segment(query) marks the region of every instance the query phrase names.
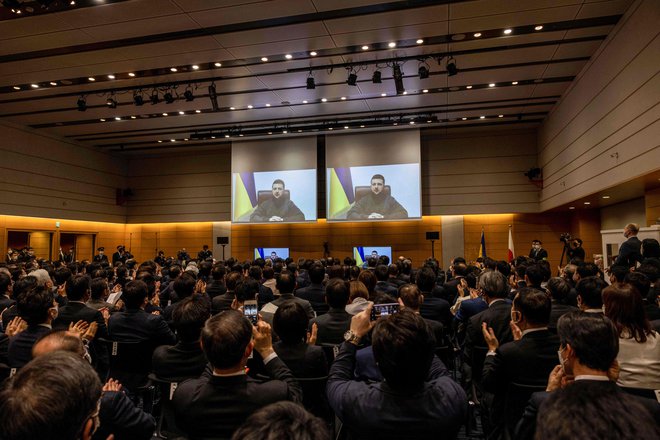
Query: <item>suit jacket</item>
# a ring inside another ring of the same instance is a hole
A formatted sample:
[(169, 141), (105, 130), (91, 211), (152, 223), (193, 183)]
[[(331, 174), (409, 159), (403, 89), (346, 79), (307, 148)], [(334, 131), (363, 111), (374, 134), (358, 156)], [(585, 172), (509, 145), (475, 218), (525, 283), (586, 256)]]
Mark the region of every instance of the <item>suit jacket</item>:
[(457, 286), (460, 284), (462, 277), (459, 276), (449, 281), (445, 282), (442, 286), (442, 290), (438, 294), (434, 293), (434, 296), (443, 298), (451, 304), (454, 304), (458, 295), (458, 290)]
[(106, 440), (110, 434), (114, 434), (114, 440), (150, 440), (156, 427), (155, 419), (149, 414), (136, 407), (123, 391), (108, 391), (102, 393), (99, 415), (101, 423), (99, 428), (92, 438), (94, 440)]
[(476, 298), (472, 298), (461, 301), (458, 309), (455, 316), (455, 320), (459, 322), (466, 323), (473, 316), (487, 309), (488, 309), (488, 304), (480, 297)]
[(435, 356), (426, 380), (421, 389), (405, 393), (394, 390), (385, 382), (371, 384), (354, 380), (356, 345), (345, 342), (331, 367), (328, 382), (327, 393), (329, 402), (336, 415), (341, 419), (351, 435), (363, 439), (401, 439), (438, 438), (440, 432), (443, 438), (454, 438), (467, 416), (467, 398), (462, 388), (453, 381), (440, 361)]
[(115, 252), (112, 256), (112, 265), (115, 266), (115, 263), (118, 261), (125, 263), (126, 259), (126, 253), (120, 254), (119, 252)]
[(346, 312), (345, 308), (331, 308), (328, 313), (313, 319), (309, 322), (309, 327), (310, 331), (313, 324), (316, 323), (318, 327), (317, 344), (333, 344), (337, 345), (342, 343), (344, 340), (344, 333), (349, 329), (352, 316), (354, 316)]
[(328, 372), (328, 363), (322, 348), (314, 345), (309, 345), (302, 341), (298, 344), (284, 344), (281, 340), (272, 346), (280, 358), (291, 371), (296, 378), (310, 378), (327, 376)]
[[(660, 406), (657, 401), (637, 396), (627, 394), (613, 382), (607, 381), (580, 380), (568, 385), (571, 387), (581, 387), (583, 395), (590, 395), (594, 389), (598, 389), (611, 392), (613, 399), (621, 400), (625, 396), (631, 397), (644, 406), (655, 420), (656, 424), (660, 425)], [(539, 414), (539, 409), (543, 410), (542, 405), (552, 394), (548, 392), (537, 392), (532, 395), (524, 411), (522, 418), (517, 426), (515, 436), (516, 440), (533, 440), (536, 429), (536, 421)], [(563, 390), (558, 390), (553, 393), (561, 392)]]
[(3, 296), (0, 296), (0, 313), (7, 308), (8, 308), (15, 304), (16, 302), (14, 299), (10, 298), (5, 295), (1, 295)]
[(278, 307), (285, 303), (291, 301), (299, 303), (305, 311), (309, 319), (313, 319), (315, 315), (314, 311), (309, 301), (299, 298), (295, 297), (291, 292), (287, 294), (282, 294), (276, 299), (265, 305), (261, 310), (261, 315), (265, 321), (272, 325), (274, 315)]
[(483, 337), (482, 330), (482, 323), (486, 322), (488, 326), (493, 328), (495, 335), (501, 345), (514, 340), (510, 328), (510, 320), (511, 304), (505, 300), (500, 300), (492, 304), (485, 310), (470, 318), (467, 325), (465, 343), (465, 353), (468, 363), (472, 366), (474, 377), (478, 379), (480, 376), (483, 361), (486, 353), (483, 349), (487, 349), (487, 345)]
[(534, 249), (531, 249), (529, 254), (529, 258), (533, 259), (536, 261), (548, 260), (548, 251), (542, 248), (538, 250), (538, 251)]
[(120, 341), (141, 341), (150, 340), (155, 346), (166, 345), (172, 345), (176, 342), (176, 338), (162, 316), (150, 314), (141, 309), (136, 310), (129, 310), (111, 315), (108, 324), (109, 339)]
[(174, 394), (172, 403), (177, 427), (184, 431), (190, 439), (228, 439), (237, 428), (256, 410), (269, 404), (285, 400), (299, 402), (303, 399), (300, 386), (282, 360), (276, 357), (265, 365), (265, 371), (272, 380), (262, 381), (243, 375), (221, 377), (212, 375), (208, 369), (198, 379), (190, 379), (180, 384)]
[(420, 313), (422, 317), (442, 323), (445, 328), (449, 328), (452, 316), (450, 310), (450, 306), (448, 302), (441, 298), (432, 297), (431, 293), (424, 293), (424, 300), (420, 307)]
[(152, 358), (152, 369), (158, 378), (175, 382), (179, 382), (185, 379), (199, 377), (207, 364), (207, 360), (202, 349), (199, 341), (191, 342), (183, 342), (179, 341), (176, 345), (172, 346), (163, 345), (155, 349)]
[(102, 261), (108, 262), (108, 259), (107, 255), (100, 255), (98, 254), (93, 257), (93, 262), (104, 262)]
[(385, 281), (378, 281), (374, 289), (376, 296), (379, 294), (386, 294), (398, 299), (398, 289), (392, 285)]
[(309, 301), (317, 315), (318, 316), (328, 312), (329, 307), (325, 300), (325, 287), (321, 284), (311, 284), (310, 286), (298, 289), (294, 293), (295, 296)]
[(44, 335), (52, 332), (51, 328), (41, 325), (33, 325), (21, 332), (10, 340), (8, 350), (8, 365), (12, 368), (21, 368), (32, 359), (32, 349), (37, 340)]
[(578, 310), (578, 308), (570, 305), (559, 303), (553, 299), (552, 301), (550, 319), (548, 324), (548, 328), (553, 332), (556, 333), (557, 323), (559, 318), (563, 315), (572, 311)]
[(234, 299), (235, 299), (235, 295), (233, 291), (231, 292), (228, 291), (223, 294), (215, 297), (212, 300), (211, 306), (211, 310), (214, 315), (226, 310), (229, 310)]
[(622, 243), (617, 258), (613, 264), (616, 265), (624, 265), (628, 267), (632, 267), (638, 262), (642, 262), (641, 249), (641, 242), (636, 236), (632, 236)]
[(213, 280), (207, 284), (206, 289), (206, 293), (212, 298), (222, 295), (227, 291), (225, 284), (221, 281)]

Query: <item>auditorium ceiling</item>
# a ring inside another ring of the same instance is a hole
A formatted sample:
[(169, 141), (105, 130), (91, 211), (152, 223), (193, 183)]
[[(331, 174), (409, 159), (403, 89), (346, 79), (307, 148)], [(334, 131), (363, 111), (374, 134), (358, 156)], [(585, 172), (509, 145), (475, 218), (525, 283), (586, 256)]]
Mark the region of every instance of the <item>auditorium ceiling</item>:
[(497, 127), (536, 127), (543, 121), (628, 8), (633, 0), (467, 0), (463, 1), (283, 0), (118, 0), (40, 1), (0, 0), (0, 119), (109, 151), (139, 154), (213, 145), (241, 139), (406, 127), (412, 124), (455, 132)]

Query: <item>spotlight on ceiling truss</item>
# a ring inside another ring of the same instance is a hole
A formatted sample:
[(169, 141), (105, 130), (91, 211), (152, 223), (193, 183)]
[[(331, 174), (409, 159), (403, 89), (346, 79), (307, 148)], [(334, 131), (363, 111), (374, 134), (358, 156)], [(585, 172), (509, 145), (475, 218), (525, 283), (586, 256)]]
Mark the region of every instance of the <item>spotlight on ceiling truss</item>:
[(155, 89), (154, 88), (150, 97), (150, 101), (152, 105), (155, 105), (159, 103), (160, 101), (158, 93), (159, 92)]
[(190, 102), (194, 100), (194, 95), (191, 88), (189, 87), (185, 90), (184, 95), (184, 97), (187, 102)]
[(383, 83), (382, 82), (382, 74), (380, 70), (375, 70), (372, 76), (372, 83), (377, 84)]
[(430, 70), (428, 65), (424, 62), (421, 62), (418, 69), (418, 74), (420, 79), (426, 79), (428, 78), (430, 74)]
[(163, 96), (163, 98), (167, 105), (168, 104), (172, 104), (175, 100), (175, 99), (172, 93), (168, 90)]
[(114, 93), (107, 98), (107, 99), (106, 103), (109, 109), (110, 108), (115, 109), (117, 106), (117, 101), (115, 98)]
[(448, 76), (455, 76), (458, 72), (458, 70), (456, 62), (454, 58), (452, 57), (451, 57), (447, 60), (446, 69), (448, 73)]
[(405, 88), (403, 82), (403, 74), (401, 70), (401, 66), (398, 64), (394, 64), (393, 67), (393, 76), (395, 84), (396, 92), (397, 95), (401, 95), (405, 93)]
[(348, 75), (346, 83), (350, 86), (356, 86), (357, 84), (357, 79), (358, 77), (355, 71), (351, 70)]
[(316, 85), (315, 84), (315, 79), (311, 71), (310, 71), (309, 75), (306, 80), (306, 89), (311, 90), (315, 89)]
[(133, 96), (134, 104), (137, 106), (142, 106), (144, 103), (144, 97), (143, 97), (141, 92), (140, 91), (136, 91)]
[(77, 107), (78, 111), (84, 112), (87, 108), (86, 99), (84, 96), (80, 96), (77, 101)]
[(209, 98), (212, 106), (212, 110), (214, 111), (218, 111), (219, 107), (218, 106), (217, 96), (215, 84), (211, 83), (212, 84), (208, 86)]

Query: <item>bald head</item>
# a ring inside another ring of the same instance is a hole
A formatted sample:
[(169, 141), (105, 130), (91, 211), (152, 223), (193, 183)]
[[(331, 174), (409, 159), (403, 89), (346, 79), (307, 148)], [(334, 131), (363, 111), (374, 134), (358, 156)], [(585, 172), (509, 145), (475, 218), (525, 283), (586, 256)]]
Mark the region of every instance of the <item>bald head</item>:
[(82, 357), (86, 353), (81, 339), (76, 332), (64, 330), (49, 333), (40, 339), (38, 341), (33, 347), (32, 354), (34, 359), (45, 354), (57, 351), (65, 351), (74, 353)]

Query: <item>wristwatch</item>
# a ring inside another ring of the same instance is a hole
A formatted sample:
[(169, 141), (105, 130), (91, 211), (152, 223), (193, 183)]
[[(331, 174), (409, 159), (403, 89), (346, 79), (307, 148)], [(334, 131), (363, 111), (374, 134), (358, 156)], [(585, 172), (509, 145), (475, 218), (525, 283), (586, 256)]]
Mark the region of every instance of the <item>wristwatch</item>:
[(349, 329), (349, 330), (344, 333), (344, 340), (355, 345), (358, 345), (360, 341), (361, 337), (359, 336), (353, 331)]

